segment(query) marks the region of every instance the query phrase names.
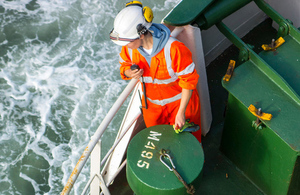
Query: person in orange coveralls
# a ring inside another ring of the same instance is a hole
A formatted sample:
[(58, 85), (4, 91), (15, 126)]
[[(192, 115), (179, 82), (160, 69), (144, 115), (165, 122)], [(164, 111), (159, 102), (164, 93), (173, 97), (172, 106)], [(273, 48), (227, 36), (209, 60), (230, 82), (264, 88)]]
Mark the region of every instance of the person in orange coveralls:
[[(110, 39), (117, 44), (123, 46), (121, 50), (119, 62), (121, 63), (120, 72), (122, 79), (128, 80), (132, 78), (140, 79), (144, 84), (146, 97), (142, 99), (144, 120), (147, 127), (162, 124), (168, 124), (180, 129), (185, 125), (187, 119), (200, 127), (200, 103), (198, 94), (196, 87), (199, 76), (196, 71), (194, 62), (192, 60), (192, 55), (188, 48), (182, 43), (170, 36), (170, 30), (162, 24), (152, 23), (153, 15), (152, 10), (148, 7), (143, 7), (139, 1), (133, 1), (126, 4), (125, 8), (119, 12), (114, 21), (114, 27), (110, 34)], [(193, 133), (196, 138), (201, 142), (201, 129)], [(132, 64), (139, 66), (136, 70), (131, 68)]]

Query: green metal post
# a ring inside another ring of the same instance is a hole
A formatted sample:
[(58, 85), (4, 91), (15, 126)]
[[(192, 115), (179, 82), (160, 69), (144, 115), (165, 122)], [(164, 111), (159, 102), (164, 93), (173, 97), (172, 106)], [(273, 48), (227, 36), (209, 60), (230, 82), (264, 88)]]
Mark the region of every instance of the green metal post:
[(264, 12), (273, 20), (279, 25), (279, 36), (283, 36), (290, 35), (300, 44), (300, 33), (298, 29), (296, 28), (289, 22), (284, 18), (269, 5), (263, 0), (254, 0), (254, 1), (260, 9)]

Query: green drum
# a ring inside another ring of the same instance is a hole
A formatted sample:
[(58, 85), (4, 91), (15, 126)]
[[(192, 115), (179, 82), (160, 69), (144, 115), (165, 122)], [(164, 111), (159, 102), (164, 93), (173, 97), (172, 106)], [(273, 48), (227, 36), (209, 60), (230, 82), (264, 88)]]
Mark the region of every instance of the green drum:
[(127, 152), (127, 161), (126, 174), (128, 182), (133, 191), (138, 195), (156, 195), (161, 194), (165, 195), (188, 194), (186, 190), (192, 188), (197, 189), (200, 183), (204, 161), (204, 153), (201, 145), (195, 137), (191, 133), (185, 132), (178, 134), (175, 133), (172, 126), (166, 125), (159, 125), (145, 129), (138, 133), (130, 142)]

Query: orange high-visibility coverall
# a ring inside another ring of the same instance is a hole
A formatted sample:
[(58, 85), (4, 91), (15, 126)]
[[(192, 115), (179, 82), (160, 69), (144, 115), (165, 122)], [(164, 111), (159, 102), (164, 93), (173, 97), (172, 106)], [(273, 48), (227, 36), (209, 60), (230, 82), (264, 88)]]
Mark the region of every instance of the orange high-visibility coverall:
[[(150, 67), (145, 58), (141, 55), (137, 49), (132, 50), (123, 45), (120, 55), (120, 65), (121, 63), (120, 71), (122, 79), (126, 80), (130, 79), (124, 74), (125, 70), (129, 69), (132, 64), (137, 64), (140, 68), (144, 70), (143, 77), (145, 84), (148, 108), (148, 109), (143, 108), (144, 121), (147, 127), (162, 124), (166, 124), (173, 125), (175, 122), (175, 118), (180, 105), (180, 103), (182, 88), (186, 89), (193, 90), (192, 95), (185, 112), (186, 119), (190, 119), (190, 122), (193, 122), (201, 127), (200, 112), (200, 103), (198, 93), (196, 87), (199, 75), (196, 73), (195, 65), (192, 60), (192, 55), (188, 48), (182, 43), (173, 38), (173, 42), (170, 43), (170, 48), (166, 49), (166, 45), (159, 53), (152, 57)], [(201, 142), (201, 129), (193, 133), (196, 138)], [(144, 96), (141, 104), (144, 106)]]

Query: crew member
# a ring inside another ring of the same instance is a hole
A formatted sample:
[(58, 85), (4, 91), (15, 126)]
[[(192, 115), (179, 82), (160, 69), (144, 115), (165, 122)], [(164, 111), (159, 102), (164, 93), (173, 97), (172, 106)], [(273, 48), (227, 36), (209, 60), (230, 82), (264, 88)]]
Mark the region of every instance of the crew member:
[[(183, 128), (187, 119), (191, 122), (201, 127), (200, 120), (200, 103), (198, 93), (196, 87), (199, 76), (196, 71), (194, 62), (192, 60), (192, 54), (186, 46), (174, 38), (170, 36), (170, 30), (162, 24), (152, 23), (153, 15), (152, 11), (149, 7), (145, 7), (138, 1), (133, 1), (126, 4), (125, 8), (119, 12), (114, 21), (114, 27), (110, 34), (110, 39), (115, 43), (122, 46), (119, 61), (121, 65), (120, 70), (121, 78), (127, 80), (133, 78), (140, 79), (144, 84), (143, 90), (145, 91), (142, 101), (144, 120), (147, 127), (162, 124), (166, 124), (173, 125), (177, 128)], [(196, 138), (201, 142), (201, 129), (193, 133)], [(139, 69), (130, 69), (133, 64), (138, 65)]]

